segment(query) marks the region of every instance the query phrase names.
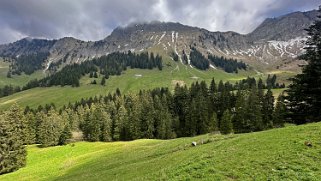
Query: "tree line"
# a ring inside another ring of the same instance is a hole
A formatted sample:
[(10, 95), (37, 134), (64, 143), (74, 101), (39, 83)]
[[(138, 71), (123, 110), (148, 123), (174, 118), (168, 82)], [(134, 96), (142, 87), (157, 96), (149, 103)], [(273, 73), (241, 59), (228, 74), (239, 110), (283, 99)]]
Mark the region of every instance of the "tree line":
[[(119, 89), (113, 94), (86, 99), (67, 105), (63, 109), (55, 111), (55, 107), (51, 105), (34, 110), (29, 108), (25, 108), (25, 114), (31, 114), (37, 117), (44, 117), (53, 115), (62, 115), (66, 114), (64, 110), (68, 110), (69, 114), (68, 119), (57, 119), (63, 121), (68, 120), (70, 130), (81, 130), (84, 135), (84, 139), (88, 141), (107, 141), (130, 140), (142, 138), (148, 138), (167, 139), (185, 136), (192, 136), (217, 131), (224, 133), (239, 133), (257, 131), (283, 126), (284, 111), (285, 107), (281, 95), (275, 108), (274, 103), (274, 98), (270, 88), (266, 91), (256, 85), (244, 90), (238, 89), (236, 92), (233, 85), (227, 82), (223, 83), (221, 80), (217, 85), (213, 79), (209, 87), (204, 81), (193, 83), (189, 88), (185, 86), (182, 87), (177, 85), (173, 93), (166, 88), (158, 88), (151, 90), (143, 90), (136, 94), (122, 95)], [(55, 144), (59, 144), (57, 136)], [(53, 144), (44, 144), (50, 146)], [(54, 114), (51, 112), (58, 112)]]
[(29, 75), (33, 73), (37, 70), (42, 69), (42, 65), (49, 55), (49, 53), (48, 52), (42, 53), (44, 52), (40, 52), (38, 53), (25, 55), (21, 55), (17, 57), (12, 57), (12, 62), (9, 67), (10, 68), (7, 74), (7, 78), (11, 78), (11, 75), (20, 75), (23, 73)]
[[(225, 72), (230, 73), (238, 73), (238, 70), (245, 70), (247, 69), (247, 65), (243, 62), (242, 61), (238, 61), (235, 59), (226, 58), (222, 56), (221, 57), (213, 55), (208, 55), (207, 59), (201, 52), (200, 52), (194, 47), (190, 47), (191, 51), (189, 55), (190, 63), (193, 66), (201, 70), (205, 70), (209, 69), (210, 65), (210, 61), (215, 66), (223, 69)], [(188, 64), (188, 58), (184, 50), (183, 51), (182, 56), (182, 60), (184, 64)], [(174, 61), (178, 61), (179, 56), (172, 52), (172, 56)]]
[(135, 54), (130, 52), (124, 53), (117, 52), (104, 56), (94, 59), (91, 61), (87, 61), (80, 64), (74, 64), (65, 66), (62, 70), (51, 75), (45, 78), (38, 81), (38, 86), (49, 86), (60, 85), (62, 86), (69, 85), (77, 87), (79, 86), (79, 81), (81, 77), (93, 72), (98, 72), (108, 79), (110, 75), (120, 75), (128, 67), (133, 68), (150, 69), (157, 68), (162, 71), (162, 57), (158, 55), (155, 56), (153, 53), (144, 52), (139, 54)]
[(245, 70), (247, 69), (247, 65), (244, 62), (240, 61), (235, 60), (237, 59), (232, 59), (226, 58), (222, 56), (221, 57), (213, 55), (208, 55), (208, 59), (217, 67), (218, 67), (222, 68), (225, 72), (230, 73), (238, 73), (238, 70)]
[[(39, 80), (35, 79), (28, 82), (25, 86), (21, 87), (17, 86), (7, 85), (0, 89), (0, 97), (7, 96), (21, 91), (26, 90), (37, 87), (48, 87), (57, 85), (64, 86), (69, 85), (75, 87), (81, 86), (79, 81), (81, 77), (87, 75), (85, 74), (90, 74), (90, 77), (98, 77), (98, 72), (103, 75), (101, 82), (102, 85), (105, 85), (106, 81), (110, 75), (119, 75), (129, 67), (132, 68), (150, 69), (157, 68), (161, 71), (163, 67), (162, 62), (162, 57), (157, 54), (156, 56), (152, 53), (144, 52), (139, 54), (135, 54), (130, 52), (124, 53), (117, 52), (88, 61), (84, 62), (80, 64), (73, 64), (65, 66), (61, 71), (54, 73), (44, 78)], [(25, 63), (18, 66), (23, 68), (27, 61), (21, 61)], [(28, 66), (32, 66), (34, 64), (29, 62)], [(43, 62), (42, 61), (38, 61), (39, 65)], [(8, 72), (11, 75), (12, 70)], [(57, 65), (59, 65), (61, 61), (59, 61)], [(36, 55), (29, 55), (33, 57)], [(22, 60), (26, 60), (23, 57)]]

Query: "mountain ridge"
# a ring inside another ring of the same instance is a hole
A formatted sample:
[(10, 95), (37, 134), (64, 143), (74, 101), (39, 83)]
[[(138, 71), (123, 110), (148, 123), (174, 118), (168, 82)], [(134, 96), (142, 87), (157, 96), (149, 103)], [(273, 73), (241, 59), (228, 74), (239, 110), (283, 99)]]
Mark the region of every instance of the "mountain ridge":
[(44, 70), (48, 68), (52, 62), (58, 62), (64, 59), (66, 64), (74, 63), (78, 63), (108, 54), (117, 51), (124, 52), (129, 50), (134, 52), (149, 51), (153, 48), (161, 49), (170, 57), (173, 53), (181, 57), (183, 51), (188, 55), (192, 46), (197, 48), (203, 55), (211, 54), (241, 60), (255, 67), (290, 69), (292, 68), (297, 69), (299, 63), (303, 62), (295, 58), (302, 53), (306, 34), (304, 30), (317, 18), (316, 10), (304, 12), (295, 12), (275, 18), (268, 18), (261, 23), (257, 28), (250, 33), (246, 34), (241, 34), (233, 31), (223, 32), (212, 32), (205, 29), (172, 22), (155, 22), (137, 24), (133, 23), (127, 26), (115, 28), (110, 35), (103, 39), (98, 41), (84, 41), (71, 37), (66, 37), (55, 40), (31, 39), (25, 38), (9, 44), (0, 45), (0, 57), (11, 57), (13, 60), (23, 54), (30, 54), (42, 52), (48, 52), (49, 56), (43, 64)]

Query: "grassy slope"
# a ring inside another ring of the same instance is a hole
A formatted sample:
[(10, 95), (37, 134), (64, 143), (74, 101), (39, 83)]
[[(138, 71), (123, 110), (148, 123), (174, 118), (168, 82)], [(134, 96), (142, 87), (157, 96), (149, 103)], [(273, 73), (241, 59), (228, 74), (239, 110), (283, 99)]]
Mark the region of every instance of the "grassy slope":
[[(33, 108), (37, 107), (39, 105), (44, 105), (48, 103), (54, 103), (58, 108), (70, 102), (74, 102), (79, 100), (82, 98), (91, 97), (97, 95), (106, 95), (110, 92), (114, 91), (118, 88), (125, 93), (132, 91), (136, 92), (141, 89), (151, 89), (157, 87), (168, 87), (172, 90), (178, 81), (190, 85), (192, 82), (204, 80), (208, 82), (214, 77), (218, 83), (219, 80), (234, 82), (247, 77), (248, 76), (266, 78), (267, 74), (259, 74), (252, 70), (248, 71), (241, 71), (237, 74), (230, 74), (220, 70), (215, 70), (211, 68), (206, 71), (201, 71), (171, 60), (162, 52), (158, 50), (152, 50), (160, 54), (164, 57), (164, 69), (161, 71), (155, 69), (151, 70), (133, 69), (129, 69), (120, 76), (112, 76), (107, 81), (106, 86), (94, 85), (90, 85), (90, 82), (94, 79), (89, 79), (88, 75), (81, 79), (81, 85), (79, 88), (63, 87), (37, 88), (25, 91), (6, 97), (0, 99), (0, 109), (6, 109), (16, 102), (23, 107), (28, 105)], [(29, 79), (32, 79), (43, 76), (42, 72), (37, 72), (30, 77), (24, 76), (17, 76), (12, 79), (5, 78), (7, 70), (4, 68), (0, 73), (0, 87), (1, 85), (1, 80), (5, 84), (12, 84), (21, 85)], [(96, 82), (99, 84), (101, 79), (99, 77)], [(278, 72), (280, 76), (284, 72)], [(135, 76), (137, 75), (141, 75), (141, 77)]]
[[(22, 106), (26, 106), (37, 107), (38, 105), (42, 105), (53, 102), (59, 107), (70, 102), (74, 102), (83, 98), (98, 95), (106, 95), (110, 92), (114, 91), (118, 88), (125, 93), (132, 91), (136, 92), (141, 89), (151, 89), (157, 87), (168, 87), (173, 90), (176, 81), (182, 81), (188, 85), (197, 80), (206, 80), (208, 83), (214, 76), (217, 81), (221, 80), (234, 82), (240, 79), (245, 78), (249, 75), (258, 75), (253, 72), (241, 72), (238, 74), (229, 74), (219, 70), (200, 71), (194, 68), (191, 68), (181, 64), (170, 61), (172, 65), (170, 66), (165, 66), (163, 70), (161, 71), (155, 69), (151, 70), (133, 69), (129, 69), (120, 76), (112, 76), (107, 81), (105, 86), (99, 85), (101, 78), (96, 79), (98, 85), (90, 85), (90, 82), (94, 79), (89, 79), (88, 75), (81, 79), (81, 86), (78, 88), (72, 88), (68, 86), (62, 87), (36, 88), (25, 91), (9, 96), (0, 99), (0, 109), (5, 109), (15, 102)], [(140, 78), (134, 75), (142, 75)]]
[(9, 69), (9, 63), (5, 62), (3, 62), (0, 58), (0, 87), (2, 87), (6, 85), (20, 86), (21, 87), (31, 80), (38, 78), (38, 79), (45, 76), (44, 75), (42, 71), (37, 71), (34, 73), (30, 75), (23, 74), (19, 76), (15, 75), (12, 76), (12, 78), (7, 78), (7, 73)]
[[(315, 123), (301, 126), (293, 126), (261, 132), (245, 134), (224, 136), (220, 135), (204, 135), (192, 138), (182, 138), (171, 140), (138, 140), (130, 142), (100, 143), (93, 143), (81, 142), (71, 145), (46, 148), (40, 148), (33, 146), (28, 146), (28, 155), (27, 166), (13, 173), (0, 176), (0, 180), (123, 180), (193, 180), (197, 179), (212, 180), (321, 180), (321, 174), (321, 144), (320, 140), (321, 134), (321, 123)], [(203, 139), (212, 141), (196, 147), (189, 146), (192, 141), (199, 141)], [(312, 142), (313, 147), (308, 147), (303, 143), (308, 140)]]

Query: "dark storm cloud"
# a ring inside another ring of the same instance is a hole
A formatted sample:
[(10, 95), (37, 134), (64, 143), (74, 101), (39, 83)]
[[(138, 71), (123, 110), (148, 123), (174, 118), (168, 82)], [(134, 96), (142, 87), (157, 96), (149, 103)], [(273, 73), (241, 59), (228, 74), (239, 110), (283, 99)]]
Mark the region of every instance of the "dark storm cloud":
[(321, 0), (198, 0), (97, 0), (23, 0), (0, 0), (0, 43), (5, 43), (14, 41), (27, 36), (45, 38), (60, 38), (66, 36), (71, 36), (85, 40), (98, 40), (105, 37), (116, 27), (125, 25), (134, 22), (141, 22), (154, 20), (179, 22), (193, 26), (197, 26), (208, 29), (212, 31), (226, 31), (230, 30), (242, 33), (247, 33), (251, 31), (261, 22), (267, 17), (271, 17), (281, 15), (292, 11), (316, 9), (321, 2)]

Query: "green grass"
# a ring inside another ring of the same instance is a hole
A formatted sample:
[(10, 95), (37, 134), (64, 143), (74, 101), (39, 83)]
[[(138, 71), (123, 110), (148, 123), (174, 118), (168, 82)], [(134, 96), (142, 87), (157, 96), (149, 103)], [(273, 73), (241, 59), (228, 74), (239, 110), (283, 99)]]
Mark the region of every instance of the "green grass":
[[(321, 122), (306, 125), (289, 127), (247, 134), (224, 135), (206, 135), (190, 138), (182, 138), (170, 140), (139, 140), (128, 142), (98, 143), (78, 142), (73, 146), (69, 145), (46, 148), (39, 148), (35, 145), (28, 147), (27, 166), (13, 173), (0, 176), (0, 180), (91, 180), (321, 180), (321, 139)], [(190, 147), (192, 140), (200, 143), (195, 147)], [(313, 146), (307, 147), (304, 141), (311, 141)], [(201, 140), (210, 142), (201, 145)]]
[(21, 87), (31, 80), (38, 79), (39, 79), (45, 76), (43, 73), (43, 71), (37, 71), (30, 75), (23, 74), (19, 76), (17, 75), (13, 75), (12, 78), (7, 78), (7, 74), (9, 69), (9, 63), (7, 62), (3, 62), (0, 58), (0, 88), (6, 85), (19, 86)]

